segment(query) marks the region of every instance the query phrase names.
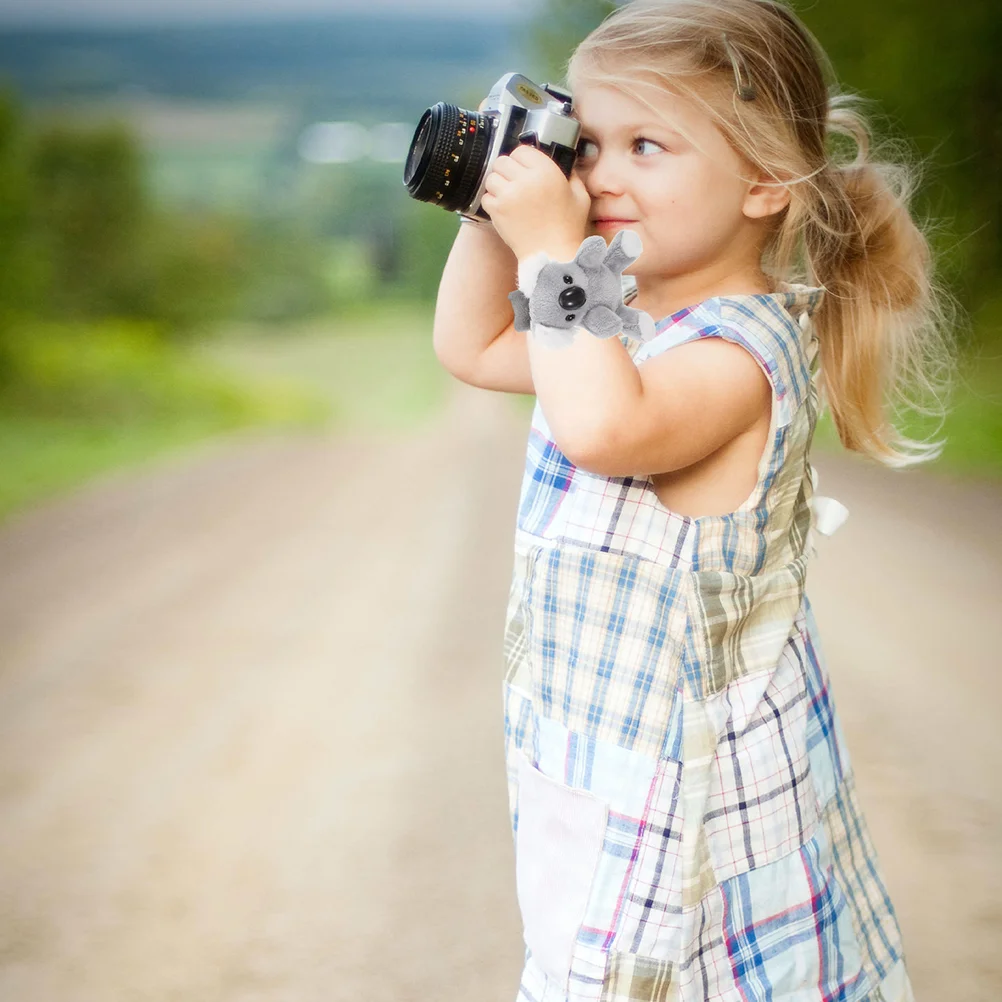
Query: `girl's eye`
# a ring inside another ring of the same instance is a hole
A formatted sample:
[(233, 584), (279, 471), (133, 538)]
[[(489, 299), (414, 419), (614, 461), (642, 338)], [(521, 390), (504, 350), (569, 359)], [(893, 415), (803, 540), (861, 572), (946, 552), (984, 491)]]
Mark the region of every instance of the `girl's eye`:
[(648, 144), (656, 150), (662, 149), (659, 144), (656, 143), (643, 137), (638, 137), (634, 142), (638, 144)]
[[(596, 143), (589, 139), (582, 139), (579, 143), (577, 149), (578, 156), (582, 158), (589, 158), (595, 154), (588, 147), (597, 147)], [(656, 151), (665, 149), (660, 144), (641, 136), (635, 136), (631, 142), (631, 149), (639, 145), (647, 144)], [(642, 154), (643, 157), (651, 154)]]

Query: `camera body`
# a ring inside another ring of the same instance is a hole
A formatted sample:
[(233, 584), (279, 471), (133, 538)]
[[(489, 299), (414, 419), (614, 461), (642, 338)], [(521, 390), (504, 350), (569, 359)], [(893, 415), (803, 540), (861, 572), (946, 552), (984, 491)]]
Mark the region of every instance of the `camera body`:
[(412, 197), (486, 222), (490, 217), (481, 206), (486, 180), (494, 161), (522, 144), (532, 144), (555, 161), (566, 177), (570, 177), (576, 159), (580, 123), (571, 117), (572, 102), (570, 93), (549, 83), (539, 86), (523, 75), (513, 72), (504, 75), (494, 84), (479, 111), (472, 112), (441, 101), (424, 112), (415, 131), (406, 160), (403, 181)]

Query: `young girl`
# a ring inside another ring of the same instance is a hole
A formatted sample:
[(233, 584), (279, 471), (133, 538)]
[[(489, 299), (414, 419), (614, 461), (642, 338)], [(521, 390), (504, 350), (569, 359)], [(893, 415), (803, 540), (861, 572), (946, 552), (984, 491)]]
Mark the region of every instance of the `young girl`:
[[(491, 224), (461, 226), (442, 279), (435, 319), (435, 352), (451, 373), (478, 387), (537, 395), (517, 518), (514, 574), (505, 630), (505, 733), (518, 895), (526, 947), (521, 1002), (680, 1000), (902, 1002), (912, 998), (899, 929), (861, 809), (804, 585), (814, 534), (838, 523), (838, 507), (819, 505), (809, 453), (822, 391), (844, 446), (896, 466), (933, 456), (938, 446), (907, 440), (889, 423), (884, 403), (903, 383), (945, 357), (943, 300), (934, 292), (928, 244), (908, 212), (909, 170), (869, 160), (867, 124), (825, 80), (830, 71), (815, 40), (787, 8), (774, 0), (638, 0), (616, 10), (575, 50), (566, 75), (582, 130), (576, 168), (569, 182), (549, 158), (527, 145), (496, 161), (482, 200)], [(519, 264), (538, 251), (567, 262), (591, 233), (610, 238), (623, 227), (641, 236), (643, 251), (629, 270), (637, 289), (628, 302), (657, 320), (653, 340), (600, 339), (582, 330), (558, 351), (515, 329), (509, 299)], [(829, 141), (836, 133), (856, 140), (856, 159), (839, 163)]]

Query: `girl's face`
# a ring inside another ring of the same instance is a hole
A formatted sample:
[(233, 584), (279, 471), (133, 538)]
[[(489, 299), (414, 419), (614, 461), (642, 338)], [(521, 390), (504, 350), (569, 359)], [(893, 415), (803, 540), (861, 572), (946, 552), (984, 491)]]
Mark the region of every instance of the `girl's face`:
[[(643, 241), (643, 252), (626, 274), (667, 278), (700, 272), (724, 274), (733, 267), (747, 271), (750, 262), (758, 266), (757, 248), (760, 229), (754, 218), (763, 214), (752, 179), (749, 165), (735, 152), (707, 115), (691, 103), (662, 90), (653, 102), (672, 125), (680, 126), (700, 144), (698, 148), (640, 102), (612, 87), (584, 84), (574, 91), (574, 115), (582, 123), (575, 169), (592, 198), (588, 235), (597, 233), (610, 240), (619, 228), (635, 230)], [(775, 189), (765, 189), (775, 202)]]

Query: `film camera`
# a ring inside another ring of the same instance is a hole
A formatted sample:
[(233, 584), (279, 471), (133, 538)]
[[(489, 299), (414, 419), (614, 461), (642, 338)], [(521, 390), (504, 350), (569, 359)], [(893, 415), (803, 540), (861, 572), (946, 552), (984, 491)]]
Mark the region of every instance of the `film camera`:
[(569, 179), (575, 162), (580, 124), (571, 116), (572, 102), (570, 93), (548, 83), (539, 87), (523, 75), (512, 72), (504, 75), (492, 87), (480, 111), (474, 112), (441, 101), (426, 110), (419, 121), (406, 158), (403, 181), (412, 197), (481, 220), (491, 219), (480, 205), (487, 176), (495, 159), (509, 153), (520, 144), (532, 144), (552, 159)]

